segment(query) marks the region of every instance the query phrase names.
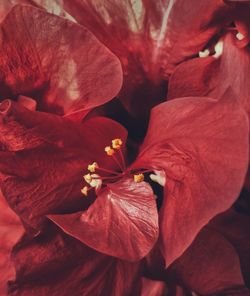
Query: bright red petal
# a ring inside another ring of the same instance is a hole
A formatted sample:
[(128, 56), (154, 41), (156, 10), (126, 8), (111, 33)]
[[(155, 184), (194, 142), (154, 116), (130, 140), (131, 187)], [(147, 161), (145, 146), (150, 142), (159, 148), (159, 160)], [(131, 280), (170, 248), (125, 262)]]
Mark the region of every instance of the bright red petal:
[(176, 99), (160, 105), (153, 109), (147, 135), (138, 158), (133, 167), (142, 167), (165, 171), (166, 177), (165, 195), (160, 215), (160, 220), (162, 247), (167, 265), (173, 262), (190, 244), (201, 228), (214, 216), (230, 207), (239, 194), (243, 184), (248, 165), (248, 120), (244, 111), (235, 100), (227, 99), (227, 92), (224, 98), (218, 102), (207, 98), (190, 98)]
[[(111, 100), (120, 90), (122, 82), (122, 73), (119, 60), (85, 28), (67, 20), (47, 13), (43, 10), (38, 9), (31, 6), (16, 6), (7, 16), (1, 26), (2, 34), (2, 41), (3, 45), (0, 52), (1, 66), (0, 64), (1, 94), (4, 97), (15, 96), (19, 94), (28, 95), (38, 100), (40, 108), (62, 114), (69, 113), (81, 109), (87, 110)], [(18, 27), (12, 25), (18, 23)]]
[(112, 296), (123, 295), (131, 295), (132, 291), (139, 295), (139, 291), (135, 290), (140, 278), (140, 264), (121, 261), (98, 253), (66, 235), (49, 225), (48, 230), (32, 240), (27, 236), (15, 247), (12, 255), (16, 270), (16, 280), (10, 284), (9, 295), (14, 296), (48, 295), (54, 296), (84, 295), (89, 296), (96, 295), (101, 296), (108, 295)]
[(0, 157), (1, 187), (8, 202), (13, 209), (26, 223), (36, 227), (45, 214), (70, 212), (74, 210), (80, 210), (89, 205), (92, 199), (84, 199), (80, 191), (83, 185), (83, 176), (87, 169), (87, 165), (96, 160), (100, 166), (117, 170), (117, 165), (104, 153), (104, 147), (110, 144), (112, 139), (119, 137), (126, 143), (127, 131), (117, 123), (109, 119), (99, 117), (88, 120), (83, 124), (79, 124), (55, 115), (39, 112), (34, 112), (10, 101), (4, 101), (0, 106), (0, 142), (1, 146)]
[(78, 239), (92, 248), (109, 255), (130, 261), (136, 261), (147, 255), (155, 243), (158, 237), (158, 215), (154, 195), (149, 185), (144, 182), (140, 183), (136, 183), (131, 179), (125, 179), (113, 184), (108, 185), (106, 189), (100, 194), (95, 202), (86, 212), (67, 215), (57, 215), (48, 217), (59, 226), (67, 233)]

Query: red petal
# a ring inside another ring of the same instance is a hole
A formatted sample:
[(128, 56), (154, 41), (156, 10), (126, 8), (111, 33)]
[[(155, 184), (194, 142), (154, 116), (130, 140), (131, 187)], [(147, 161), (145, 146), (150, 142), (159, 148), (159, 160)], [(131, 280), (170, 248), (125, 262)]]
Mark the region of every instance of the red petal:
[(194, 59), (181, 64), (175, 71), (170, 80), (168, 98), (170, 99), (180, 97), (200, 95), (198, 96), (210, 96), (216, 99), (220, 99), (228, 87), (231, 88), (235, 98), (237, 98), (242, 104), (246, 110), (250, 115), (250, 93), (248, 76), (250, 76), (250, 56), (247, 49), (239, 48), (235, 44), (236, 38), (230, 33), (225, 37), (222, 56), (218, 59), (214, 59), (213, 57)]
[(240, 214), (234, 211), (227, 211), (214, 219), (210, 222), (211, 227), (223, 235), (231, 244), (235, 249), (238, 254), (240, 260), (241, 268), (245, 281), (248, 287), (250, 287), (250, 268), (249, 264), (250, 260), (250, 231), (249, 233), (250, 225), (250, 217), (246, 215)]
[(27, 296), (36, 295), (66, 296), (71, 295), (104, 295), (108, 290), (108, 295), (112, 296), (123, 295), (129, 295), (136, 287), (140, 276), (138, 263), (130, 263), (115, 259), (98, 253), (55, 229), (51, 226), (46, 232), (31, 240), (27, 236), (16, 246), (13, 252), (13, 257), (17, 273), (15, 282), (10, 285), (9, 295)]
[[(31, 6), (16, 6), (8, 15), (2, 24), (3, 38), (2, 42), (3, 44), (0, 54), (1, 63), (0, 68), (1, 72), (2, 90), (1, 96), (15, 96), (19, 94), (29, 95), (37, 99), (42, 107), (58, 113), (63, 114), (82, 109), (86, 110), (102, 104), (108, 101), (114, 97), (120, 89), (122, 81), (122, 73), (120, 64), (118, 59), (107, 49), (85, 28), (67, 20), (47, 13), (43, 10), (37, 9)], [(18, 23), (18, 27), (12, 25)]]
[(67, 233), (78, 239), (87, 245), (103, 253), (116, 257), (130, 261), (135, 261), (145, 256), (151, 249), (155, 243), (158, 237), (158, 215), (153, 193), (149, 185), (144, 182), (140, 183), (136, 183), (131, 179), (125, 179), (116, 183), (108, 185), (106, 189), (100, 194), (95, 202), (86, 212), (69, 215), (57, 215), (48, 217), (59, 226)]
[(11, 263), (10, 258), (11, 249), (20, 237), (23, 231), (23, 229), (19, 220), (15, 214), (11, 211), (0, 193), (0, 208), (1, 212), (0, 217), (0, 295), (6, 295), (6, 290), (7, 282), (10, 278), (14, 276), (14, 269)]
[(89, 1), (79, 0), (65, 0), (65, 9), (92, 32), (109, 48), (119, 57), (123, 66), (124, 84), (119, 96), (126, 107), (133, 115), (140, 116), (147, 115), (152, 107), (159, 103), (165, 97), (166, 89), (165, 81), (178, 63), (198, 53), (216, 32), (220, 30), (230, 9), (221, 1), (216, 0), (190, 1), (181, 0), (173, 1), (155, 1), (143, 0), (133, 1), (129, 0), (123, 1), (116, 0), (111, 2), (100, 0)]
[(79, 210), (89, 205), (91, 199), (83, 199), (80, 189), (84, 186), (82, 177), (87, 170), (86, 166), (96, 160), (100, 165), (112, 169), (117, 169), (117, 165), (105, 155), (104, 147), (110, 144), (112, 139), (119, 137), (125, 142), (127, 133), (125, 129), (112, 120), (99, 117), (91, 119), (82, 124), (78, 124), (54, 115), (38, 112), (33, 112), (21, 106), (10, 101), (5, 101), (0, 106), (1, 111), (0, 118), (0, 142), (4, 149), (0, 154), (1, 187), (6, 198), (13, 209), (26, 223), (36, 227), (42, 216), (51, 213), (69, 212), (73, 210)]
[(239, 106), (237, 102), (226, 97), (218, 102), (205, 98), (186, 98), (173, 100), (155, 107), (152, 112), (148, 132), (140, 154), (133, 167), (142, 167), (160, 170), (164, 169), (166, 174), (166, 181), (165, 196), (160, 219), (162, 246), (167, 265), (173, 262), (190, 244), (201, 228), (215, 215), (229, 208), (238, 195), (242, 187), (248, 164), (248, 121), (245, 113)]
[(169, 270), (169, 274), (173, 273), (181, 283), (192, 291), (194, 291), (200, 295), (250, 295), (250, 292), (245, 287), (241, 272), (239, 259), (237, 254), (232, 246), (224, 237), (224, 236), (215, 231), (205, 227), (200, 233), (192, 244), (184, 254), (174, 263)]
[(142, 289), (141, 296), (159, 296), (166, 295), (167, 292), (167, 288), (164, 282), (157, 281), (153, 281), (146, 278), (143, 278), (142, 283)]

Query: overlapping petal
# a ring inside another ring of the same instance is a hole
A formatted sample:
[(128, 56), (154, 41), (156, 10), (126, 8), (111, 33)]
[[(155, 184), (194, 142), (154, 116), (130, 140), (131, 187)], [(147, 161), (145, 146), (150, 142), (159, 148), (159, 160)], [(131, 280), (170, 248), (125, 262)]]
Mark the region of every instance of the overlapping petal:
[[(18, 6), (13, 8), (1, 25), (1, 46), (0, 57), (1, 63), (0, 68), (1, 72), (0, 79), (1, 97), (13, 97), (21, 94), (31, 96), (38, 100), (40, 109), (63, 114), (72, 112), (80, 109), (87, 110), (104, 103), (113, 98), (121, 88), (122, 80), (122, 74), (119, 60), (85, 28), (67, 20), (48, 13), (44, 10), (28, 6)], [(18, 23), (18, 28), (12, 25)]]
[(67, 233), (78, 239), (92, 248), (106, 254), (130, 261), (135, 261), (140, 259), (147, 255), (154, 245), (158, 237), (158, 216), (154, 194), (150, 186), (145, 182), (139, 183), (135, 183), (132, 178), (123, 178), (122, 180), (107, 186), (98, 196), (95, 202), (91, 205), (87, 211), (69, 215), (54, 215), (48, 217), (53, 221)]
[(140, 284), (139, 280), (140, 276), (140, 265), (137, 263), (130, 263), (112, 258), (96, 252), (74, 239), (62, 233), (52, 225), (44, 232), (32, 240), (26, 236), (22, 240), (14, 249), (12, 257), (15, 264), (16, 272), (16, 280), (9, 285), (9, 295), (29, 296), (30, 295), (49, 295), (54, 296), (83, 295), (90, 296), (95, 295), (99, 296), (110, 295), (114, 296), (119, 295), (129, 295), (133, 292), (139, 295), (140, 291)]
[(236, 44), (236, 35), (229, 33), (224, 38), (223, 54), (218, 60), (212, 57), (192, 59), (179, 65), (170, 79), (168, 98), (170, 99), (189, 96), (210, 96), (220, 100), (228, 86), (232, 89), (232, 93), (235, 98), (239, 100), (248, 113), (250, 112), (250, 90), (249, 86), (250, 68), (250, 56), (248, 48), (239, 48)]
[(239, 194), (243, 184), (248, 165), (248, 120), (244, 111), (236, 101), (228, 98), (226, 93), (224, 98), (218, 102), (204, 97), (176, 99), (157, 106), (153, 109), (147, 135), (137, 160), (133, 166), (149, 168), (156, 170), (164, 170), (166, 175), (165, 195), (160, 214), (160, 227), (163, 251), (167, 265), (173, 262), (188, 247), (202, 227), (214, 216), (230, 207)]
[(15, 275), (13, 264), (11, 263), (10, 256), (12, 248), (17, 241), (20, 237), (23, 231), (21, 224), (17, 216), (11, 211), (0, 193), (0, 208), (1, 212), (0, 219), (0, 295), (6, 295), (6, 291), (7, 281)]
[(162, 101), (166, 93), (166, 86), (164, 82), (180, 62), (198, 53), (215, 34), (219, 32), (225, 23), (230, 22), (228, 13), (231, 8), (222, 1), (215, 0), (211, 1), (187, 1), (179, 0), (153, 1), (144, 0), (134, 1), (129, 0), (121, 1), (64, 0), (64, 8), (80, 23), (88, 28), (109, 48), (119, 57), (123, 66), (124, 82), (120, 95), (122, 101), (131, 112), (137, 116), (147, 114), (151, 107)]
[(0, 119), (0, 142), (2, 147), (0, 160), (1, 186), (4, 195), (10, 205), (19, 216), (28, 224), (35, 227), (40, 223), (43, 215), (53, 213), (61, 213), (84, 208), (91, 202), (91, 198), (84, 200), (81, 195), (82, 177), (88, 164), (95, 161), (108, 168), (117, 169), (117, 165), (108, 158), (102, 148), (109, 145), (111, 140), (118, 136), (125, 142), (127, 133), (123, 127), (111, 120), (103, 118), (90, 119), (83, 124), (78, 124), (64, 118), (50, 114), (31, 111), (17, 104), (7, 100), (2, 103), (0, 107), (1, 112)]
[(170, 279), (176, 278), (177, 281), (190, 290), (202, 295), (250, 295), (250, 291), (246, 287), (242, 276), (238, 254), (230, 243), (223, 235), (209, 228), (204, 228), (199, 234), (187, 251), (172, 265), (168, 272), (170, 276)]

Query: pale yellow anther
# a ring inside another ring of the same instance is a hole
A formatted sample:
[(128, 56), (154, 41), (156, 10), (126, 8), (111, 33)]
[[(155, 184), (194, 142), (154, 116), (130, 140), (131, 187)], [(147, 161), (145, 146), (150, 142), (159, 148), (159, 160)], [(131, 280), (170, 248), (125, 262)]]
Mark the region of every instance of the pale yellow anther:
[(91, 174), (91, 178), (92, 178), (90, 183), (89, 184), (90, 186), (96, 189), (97, 189), (101, 188), (102, 184), (102, 181), (99, 175), (97, 174)]
[(108, 147), (104, 147), (106, 148), (104, 149), (108, 156), (110, 156), (114, 155), (115, 152), (116, 151), (109, 146), (106, 146)]
[(99, 166), (98, 166), (97, 162), (93, 162), (92, 164), (88, 165), (88, 171), (91, 171), (89, 172), (94, 173)]
[(88, 194), (88, 187), (86, 186), (81, 189), (81, 193), (85, 196), (89, 195)]
[(92, 180), (92, 178), (90, 174), (87, 174), (83, 176), (84, 179), (89, 185)]
[(112, 142), (112, 148), (118, 150), (120, 149), (123, 143), (121, 139), (119, 138), (115, 139), (113, 139)]
[(142, 174), (135, 174), (134, 177), (134, 182), (139, 183), (143, 181), (144, 181), (144, 175)]

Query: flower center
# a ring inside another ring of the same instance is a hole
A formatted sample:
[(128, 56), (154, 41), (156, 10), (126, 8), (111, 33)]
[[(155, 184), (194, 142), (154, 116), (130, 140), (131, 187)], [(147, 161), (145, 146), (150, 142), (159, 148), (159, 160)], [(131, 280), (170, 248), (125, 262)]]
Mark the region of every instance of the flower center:
[(85, 196), (87, 196), (90, 190), (94, 189), (96, 193), (103, 187), (105, 187), (108, 183), (112, 183), (117, 181), (121, 178), (125, 176), (129, 176), (133, 177), (134, 182), (139, 183), (144, 181), (144, 173), (149, 172), (149, 170), (138, 169), (136, 170), (131, 170), (127, 169), (125, 158), (121, 149), (123, 144), (122, 140), (120, 138), (116, 138), (111, 141), (111, 145), (104, 148), (104, 151), (108, 157), (110, 157), (118, 166), (120, 171), (118, 172), (104, 168), (99, 166), (97, 162), (92, 162), (94, 163), (88, 165), (87, 168), (88, 173), (83, 176), (84, 181), (86, 185), (81, 189), (81, 193)]

